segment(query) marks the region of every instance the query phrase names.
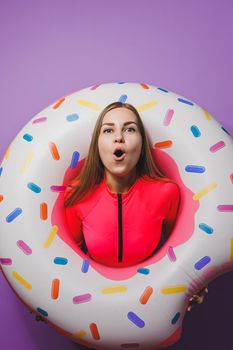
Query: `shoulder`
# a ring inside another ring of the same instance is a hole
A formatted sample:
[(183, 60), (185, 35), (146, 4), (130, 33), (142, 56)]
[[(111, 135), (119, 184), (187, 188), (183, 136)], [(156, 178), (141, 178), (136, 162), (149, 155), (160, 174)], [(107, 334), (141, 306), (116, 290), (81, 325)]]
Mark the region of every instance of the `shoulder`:
[(170, 181), (166, 179), (154, 179), (147, 177), (142, 177), (141, 180), (141, 188), (145, 191), (153, 193), (160, 193), (164, 195), (165, 196), (173, 196), (179, 198), (180, 196), (180, 190), (178, 185), (174, 182)]

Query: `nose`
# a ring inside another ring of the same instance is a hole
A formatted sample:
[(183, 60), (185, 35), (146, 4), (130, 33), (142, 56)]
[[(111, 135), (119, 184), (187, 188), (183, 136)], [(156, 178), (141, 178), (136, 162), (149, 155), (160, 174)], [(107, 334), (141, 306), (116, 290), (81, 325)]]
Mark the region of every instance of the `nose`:
[(115, 143), (119, 143), (124, 142), (124, 138), (123, 137), (122, 132), (117, 132), (115, 136)]

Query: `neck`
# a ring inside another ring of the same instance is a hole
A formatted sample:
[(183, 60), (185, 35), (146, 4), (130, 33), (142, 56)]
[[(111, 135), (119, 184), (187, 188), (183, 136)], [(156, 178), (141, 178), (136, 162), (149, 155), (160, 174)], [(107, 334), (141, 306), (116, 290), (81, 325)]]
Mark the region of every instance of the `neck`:
[(136, 179), (136, 171), (133, 172), (124, 176), (118, 176), (110, 173), (106, 171), (105, 173), (106, 177), (106, 182), (108, 187), (111, 192), (116, 193), (126, 193), (129, 189), (134, 183)]

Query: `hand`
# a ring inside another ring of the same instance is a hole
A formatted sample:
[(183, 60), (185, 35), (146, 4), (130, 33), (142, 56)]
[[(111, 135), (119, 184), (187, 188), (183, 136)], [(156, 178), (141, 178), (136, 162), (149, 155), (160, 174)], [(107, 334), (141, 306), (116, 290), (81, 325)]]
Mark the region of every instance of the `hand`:
[(187, 310), (187, 311), (191, 311), (191, 310), (194, 306), (194, 305), (203, 303), (204, 298), (206, 293), (208, 293), (208, 289), (209, 288), (205, 287), (204, 288), (200, 290), (197, 294), (195, 294), (189, 298), (189, 304)]

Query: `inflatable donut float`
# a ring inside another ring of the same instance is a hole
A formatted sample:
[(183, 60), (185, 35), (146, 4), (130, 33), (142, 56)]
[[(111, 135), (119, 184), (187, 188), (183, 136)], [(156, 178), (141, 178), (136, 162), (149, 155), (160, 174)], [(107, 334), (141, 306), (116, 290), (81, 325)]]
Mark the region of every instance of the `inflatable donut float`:
[[(18, 296), (29, 308), (70, 339), (95, 349), (152, 349), (166, 347), (179, 339), (189, 297), (197, 292), (220, 274), (233, 269), (233, 206), (232, 185), (233, 179), (232, 166), (233, 142), (226, 130), (206, 111), (193, 102), (164, 89), (144, 84), (132, 83), (109, 83), (86, 88), (61, 99), (36, 115), (19, 133), (9, 147), (0, 167), (0, 264), (5, 277)], [(141, 264), (123, 268), (113, 268), (100, 265), (87, 257), (70, 239), (64, 212), (64, 194), (68, 181), (77, 174), (87, 154), (92, 132), (97, 118), (104, 107), (114, 101), (130, 102), (138, 109), (153, 146), (153, 153), (160, 168), (180, 185), (181, 203), (176, 225), (169, 239), (155, 255)]]

